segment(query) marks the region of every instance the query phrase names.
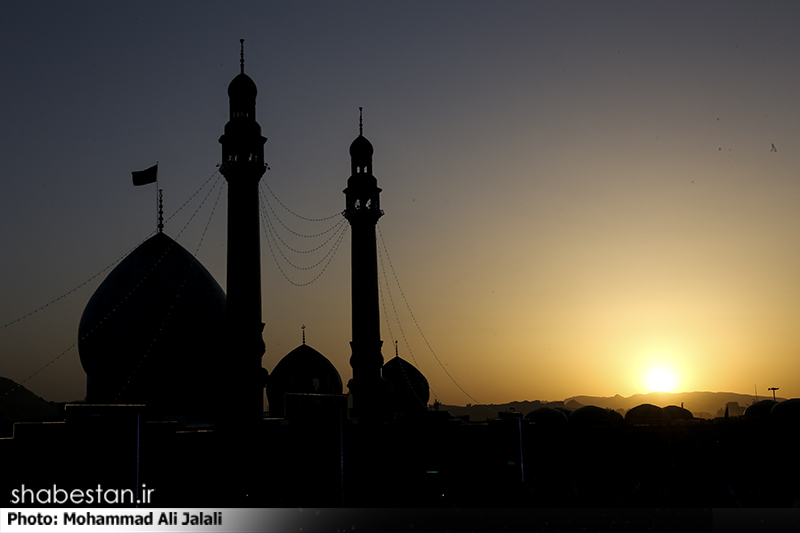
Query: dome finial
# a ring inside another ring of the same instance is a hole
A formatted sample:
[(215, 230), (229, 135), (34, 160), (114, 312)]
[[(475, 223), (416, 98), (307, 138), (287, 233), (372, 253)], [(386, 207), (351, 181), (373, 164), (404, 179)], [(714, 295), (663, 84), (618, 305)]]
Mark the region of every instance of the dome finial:
[(306, 326), (304, 325), (301, 326), (302, 332), (302, 344), (305, 345), (306, 343), (305, 334), (305, 330)]
[(158, 206), (158, 226), (157, 224), (158, 233), (162, 233), (164, 228), (163, 211), (163, 189), (159, 189)]
[(399, 357), (398, 352), (398, 340), (395, 340), (395, 356), (398, 357)]
[(243, 75), (244, 71), (244, 39), (240, 39), (241, 50), (240, 51), (240, 64), (241, 72)]
[(362, 116), (363, 107), (359, 107), (359, 136), (363, 135), (363, 121)]

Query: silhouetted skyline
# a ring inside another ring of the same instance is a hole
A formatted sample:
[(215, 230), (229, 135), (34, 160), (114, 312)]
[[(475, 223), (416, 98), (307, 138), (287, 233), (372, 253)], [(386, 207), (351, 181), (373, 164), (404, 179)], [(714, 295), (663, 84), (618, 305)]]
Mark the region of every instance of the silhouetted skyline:
[[(0, 90), (6, 128), (3, 140), (6, 191), (0, 197), (2, 267), (0, 325), (27, 314), (90, 278), (135, 247), (156, 229), (155, 186), (131, 187), (129, 173), (158, 163), (167, 219), (216, 171), (220, 127), (228, 120), (226, 85), (239, 69), (238, 38), (246, 38), (248, 73), (259, 87), (258, 116), (265, 138), (266, 184), (291, 210), (313, 219), (341, 213), (359, 105), (364, 107), (364, 134), (375, 146), (374, 164), (385, 214), (378, 226), (409, 305), (453, 383), (416, 332), (398, 290), (393, 295), (413, 357), (396, 324), (380, 326), (387, 361), (397, 338), (401, 357), (416, 364), (430, 382), (433, 398), (449, 404), (646, 393), (649, 366), (660, 363), (677, 374), (675, 390), (723, 390), (767, 396), (767, 387), (779, 386), (781, 397), (800, 397), (800, 280), (799, 145), (797, 5), (712, 2), (671, 4), (417, 3), (387, 6), (366, 3), (220, 4), (222, 3), (4, 4), (1, 63), (10, 80)], [(304, 323), (310, 344), (330, 359), (342, 376), (350, 376), (349, 245), (345, 242), (320, 279), (304, 288), (287, 283), (262, 240), (262, 274), (267, 370), (299, 344)], [(81, 312), (107, 270), (73, 295), (0, 332), (0, 375), (20, 382), (67, 351), (24, 385), (49, 401), (82, 399), (86, 383), (75, 346)], [(192, 224), (182, 231), (197, 202), (167, 222), (164, 232), (193, 252), (225, 288), (225, 190), (204, 235), (216, 188)], [(317, 274), (283, 267), (296, 283), (307, 283)], [(308, 228), (327, 229), (334, 221), (301, 224)]]

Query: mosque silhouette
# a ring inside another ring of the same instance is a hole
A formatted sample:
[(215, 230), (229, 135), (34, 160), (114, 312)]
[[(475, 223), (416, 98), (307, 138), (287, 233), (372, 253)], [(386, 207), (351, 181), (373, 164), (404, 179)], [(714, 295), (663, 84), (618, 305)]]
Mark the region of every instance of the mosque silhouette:
[[(753, 405), (748, 416), (701, 423), (683, 408), (642, 405), (625, 414), (590, 406), (573, 411), (543, 407), (528, 414), (501, 411), (496, 419), (475, 423), (429, 406), (429, 383), (420, 371), (398, 355), (384, 363), (380, 330), (376, 225), (381, 216), (379, 187), (373, 171), (373, 148), (359, 119), (359, 133), (350, 146), (351, 174), (346, 183), (344, 215), (351, 229), (352, 376), (345, 395), (342, 377), (326, 357), (304, 342), (284, 356), (270, 372), (261, 366), (265, 349), (262, 336), (258, 183), (265, 171), (263, 136), (255, 115), (257, 86), (244, 71), (243, 49), (240, 72), (228, 86), (230, 118), (219, 141), (223, 149), (220, 171), (228, 182), (227, 295), (198, 259), (161, 230), (129, 254), (103, 281), (86, 305), (79, 326), (79, 356), (87, 377), (86, 402), (62, 405), (59, 418), (45, 422), (15, 424), (13, 438), (0, 439), (0, 489), (6, 495), (21, 486), (79, 488), (98, 486), (155, 490), (147, 505), (158, 507), (558, 507), (789, 507), (800, 505), (800, 466), (795, 449), (800, 401)], [(270, 412), (265, 416), (263, 399), (265, 388)]]
[[(241, 71), (229, 84), (230, 118), (221, 137), (222, 159), (220, 170), (228, 182), (228, 227), (227, 294), (194, 256), (160, 230), (131, 253), (104, 280), (85, 307), (79, 327), (79, 353), (87, 378), (86, 402), (93, 404), (143, 404), (159, 415), (179, 414), (194, 421), (253, 424), (259, 422), (264, 413), (263, 392), (265, 387), (272, 416), (285, 416), (287, 395), (308, 394), (342, 396), (342, 379), (328, 359), (304, 343), (285, 356), (270, 374), (260, 365), (265, 349), (262, 337), (260, 248), (258, 182), (265, 172), (263, 136), (255, 114), (257, 87), (245, 72), (242, 50)], [(372, 172), (373, 145), (364, 137), (360, 118), (358, 136), (350, 145), (351, 173), (344, 191), (346, 204), (343, 215), (350, 222), (352, 237), (352, 378), (348, 384), (353, 403), (352, 412), (357, 418), (392, 416), (426, 411), (429, 394), (427, 380), (414, 366), (397, 356), (384, 367), (380, 326), (377, 252), (375, 226), (382, 215), (377, 180)]]

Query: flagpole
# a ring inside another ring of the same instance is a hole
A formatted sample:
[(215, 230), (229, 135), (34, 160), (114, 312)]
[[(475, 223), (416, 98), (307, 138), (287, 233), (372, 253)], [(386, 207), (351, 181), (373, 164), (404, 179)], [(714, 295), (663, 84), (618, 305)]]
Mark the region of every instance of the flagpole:
[[(157, 230), (159, 233), (162, 232), (163, 227), (160, 223), (161, 217), (159, 213), (161, 209), (161, 191), (159, 187), (158, 174), (156, 170), (156, 183), (157, 187), (156, 187), (157, 217)], [(158, 160), (156, 163), (156, 169), (158, 164)]]

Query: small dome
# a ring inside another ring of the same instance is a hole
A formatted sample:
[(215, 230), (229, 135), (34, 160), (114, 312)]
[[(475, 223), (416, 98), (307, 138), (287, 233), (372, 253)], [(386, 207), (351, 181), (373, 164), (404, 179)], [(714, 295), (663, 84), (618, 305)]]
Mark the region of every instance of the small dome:
[(257, 87), (253, 80), (247, 75), (242, 72), (231, 81), (228, 87), (228, 95), (230, 99), (242, 99), (255, 100), (257, 93)]
[(555, 409), (561, 412), (569, 419), (570, 415), (574, 411), (565, 407), (556, 407)]
[(650, 404), (642, 404), (628, 410), (624, 418), (626, 421), (636, 423), (661, 423), (668, 422), (670, 418), (668, 414), (660, 407)]
[(396, 412), (412, 412), (426, 409), (430, 394), (428, 381), (416, 367), (398, 356), (394, 357), (382, 367), (382, 375), (389, 383), (393, 406)]
[(87, 401), (103, 403), (146, 403), (172, 408), (176, 405), (196, 405), (204, 402), (213, 403), (215, 399), (211, 389), (218, 373), (216, 361), (224, 347), (225, 295), (218, 283), (193, 255), (165, 234), (157, 233), (129, 254), (103, 281), (87, 303), (80, 320), (78, 346), (81, 363), (87, 375)]
[(776, 403), (771, 409), (771, 416), (774, 420), (785, 421), (794, 421), (792, 422), (800, 421), (800, 399), (795, 398)]
[(744, 414), (747, 417), (766, 417), (770, 415), (770, 412), (773, 406), (777, 404), (778, 402), (771, 400), (766, 399), (757, 402), (747, 407)]
[(528, 413), (525, 417), (525, 419), (542, 426), (557, 426), (566, 425), (568, 421), (566, 414), (559, 410), (554, 408), (542, 407)]
[(674, 405), (670, 405), (663, 408), (663, 411), (668, 415), (671, 420), (692, 420), (694, 417), (692, 413), (688, 410), (684, 408)]
[(271, 416), (283, 416), (285, 403), (284, 396), (288, 393), (313, 394), (342, 394), (343, 387), (341, 378), (337, 370), (327, 358), (306, 344), (302, 344), (284, 357), (275, 367), (268, 379), (267, 394)]
[(606, 409), (591, 405), (587, 405), (574, 410), (569, 416), (569, 420), (570, 424), (581, 426), (610, 425), (618, 421), (618, 417), (619, 413)]
[(352, 159), (362, 161), (371, 161), (374, 151), (372, 144), (363, 135), (359, 135), (350, 145), (349, 152)]

